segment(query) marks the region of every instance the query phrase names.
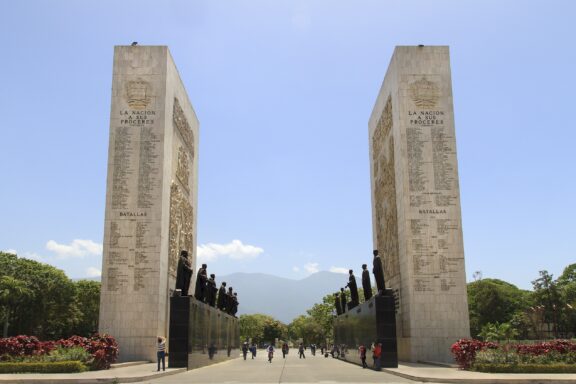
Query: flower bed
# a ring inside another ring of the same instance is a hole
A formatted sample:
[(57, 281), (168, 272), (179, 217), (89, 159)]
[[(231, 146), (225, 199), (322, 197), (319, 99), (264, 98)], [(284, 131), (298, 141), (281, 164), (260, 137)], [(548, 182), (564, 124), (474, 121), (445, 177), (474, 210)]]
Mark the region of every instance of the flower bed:
[(58, 362), (64, 362), (72, 360), (77, 361), (81, 363), (92, 370), (96, 370), (109, 369), (111, 364), (117, 360), (119, 350), (116, 342), (114, 338), (108, 335), (99, 335), (97, 334), (89, 338), (77, 336), (73, 336), (69, 338), (56, 341), (39, 341), (36, 337), (22, 335), (8, 338), (0, 339), (0, 362), (13, 363), (37, 363), (48, 364)]
[(552, 373), (576, 373), (576, 343), (566, 340), (555, 340), (531, 344), (500, 344), (468, 339), (462, 339), (452, 345), (451, 350), (457, 363), (461, 369), (468, 369), (485, 372)]

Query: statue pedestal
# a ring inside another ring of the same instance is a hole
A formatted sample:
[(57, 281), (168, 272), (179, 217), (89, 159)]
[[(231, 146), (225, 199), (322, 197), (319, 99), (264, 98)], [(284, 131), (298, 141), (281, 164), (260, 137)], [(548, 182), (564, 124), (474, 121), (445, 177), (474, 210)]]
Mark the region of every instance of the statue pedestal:
[(238, 357), (240, 352), (239, 346), (240, 342), (238, 319), (204, 303), (197, 300), (193, 296), (170, 297), (170, 326), (168, 350), (169, 354), (168, 363), (169, 368), (183, 368), (192, 369)]
[(370, 348), (373, 343), (382, 343), (382, 353), (380, 359), (380, 366), (386, 368), (394, 368), (398, 367), (395, 305), (392, 290), (386, 289), (383, 295), (374, 296), (369, 300), (341, 315), (336, 317), (334, 325), (334, 332), (335, 344), (339, 346), (341, 353), (340, 359), (357, 364), (362, 365), (358, 349), (361, 344), (367, 348), (366, 361), (369, 367), (372, 367), (373, 360)]

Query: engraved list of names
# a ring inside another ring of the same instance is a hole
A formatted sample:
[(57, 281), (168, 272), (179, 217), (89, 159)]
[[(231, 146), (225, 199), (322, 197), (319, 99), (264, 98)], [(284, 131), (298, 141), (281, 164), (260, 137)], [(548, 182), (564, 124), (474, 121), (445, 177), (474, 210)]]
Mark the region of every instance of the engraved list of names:
[[(141, 103), (130, 103), (126, 108), (117, 110), (112, 129), (111, 153), (112, 179), (110, 206), (111, 210), (106, 223), (108, 235), (108, 265), (105, 290), (111, 293), (146, 293), (147, 279), (158, 274), (158, 263), (153, 263), (159, 251), (159, 242), (155, 241), (159, 236), (159, 223), (155, 221), (156, 199), (161, 193), (162, 163), (162, 133), (156, 122), (156, 110), (148, 106), (150, 100), (134, 98)], [(146, 81), (139, 79), (128, 84), (133, 88), (150, 86)]]
[(406, 129), (406, 144), (409, 202), (408, 213), (407, 250), (412, 262), (414, 280), (413, 285), (414, 291), (420, 293), (449, 293), (456, 285), (457, 277), (463, 267), (463, 258), (460, 222), (459, 192), (454, 131), (452, 121), (452, 113), (442, 92), (440, 76), (430, 75), (406, 75), (402, 81), (405, 111), (403, 111)]

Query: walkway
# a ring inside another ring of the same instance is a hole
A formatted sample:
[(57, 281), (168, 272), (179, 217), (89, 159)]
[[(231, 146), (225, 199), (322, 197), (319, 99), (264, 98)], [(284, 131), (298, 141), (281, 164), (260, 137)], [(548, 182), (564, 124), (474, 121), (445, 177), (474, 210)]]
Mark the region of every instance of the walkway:
[(380, 373), (331, 358), (325, 358), (319, 354), (310, 357), (308, 350), (307, 359), (299, 359), (296, 350), (292, 350), (285, 361), (278, 352), (272, 363), (268, 363), (264, 351), (259, 351), (256, 360), (249, 359), (245, 361), (240, 358), (189, 371), (182, 369), (169, 369), (165, 372), (156, 373), (156, 364), (122, 365), (106, 371), (98, 371), (73, 374), (0, 374), (0, 384), (98, 384), (138, 382), (151, 384), (220, 383), (322, 383), (326, 384), (335, 383), (423, 383), (500, 384), (576, 384), (576, 374), (493, 374), (462, 371), (452, 368), (410, 363), (402, 363), (397, 369), (386, 369)]
[(282, 358), (281, 352), (276, 352), (272, 363), (268, 363), (266, 353), (262, 350), (258, 351), (256, 359), (252, 360), (249, 355), (246, 361), (241, 358), (194, 370), (153, 380), (148, 380), (143, 383), (156, 384), (209, 383), (342, 383), (399, 383), (414, 384), (415, 381), (403, 378), (384, 372), (377, 372), (331, 358), (325, 358), (318, 353), (312, 357), (308, 349), (305, 359), (299, 359), (297, 350), (291, 349), (286, 359)]

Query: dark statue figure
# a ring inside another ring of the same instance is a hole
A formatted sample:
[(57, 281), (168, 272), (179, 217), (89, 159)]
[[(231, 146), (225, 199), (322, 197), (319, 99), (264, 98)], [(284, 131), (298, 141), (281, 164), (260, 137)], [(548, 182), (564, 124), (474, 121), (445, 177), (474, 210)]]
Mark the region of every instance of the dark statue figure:
[(210, 277), (207, 282), (206, 293), (206, 300), (205, 302), (209, 305), (213, 307), (215, 306), (217, 293), (218, 290), (216, 286), (215, 278), (215, 274), (211, 274)]
[(236, 291), (235, 293), (234, 291), (233, 298), (232, 312), (231, 314), (236, 317), (236, 312), (237, 314), (239, 304)]
[(188, 253), (186, 250), (182, 250), (180, 254), (178, 263), (177, 267), (176, 284), (176, 289), (181, 289), (181, 296), (187, 296), (193, 271), (190, 260), (188, 258)]
[(231, 287), (229, 287), (226, 296), (226, 300), (225, 309), (226, 313), (230, 314), (231, 315), (232, 314), (234, 299), (233, 292), (233, 288)]
[(198, 271), (196, 283), (195, 296), (196, 299), (202, 302), (204, 302), (206, 297), (206, 287), (208, 278), (207, 275), (207, 266), (206, 264), (202, 264), (202, 266)]
[(362, 284), (365, 301), (368, 301), (372, 296), (372, 289), (371, 285), (369, 272), (367, 269), (367, 264), (363, 264), (362, 267), (363, 271), (362, 272)]
[(356, 279), (353, 273), (353, 269), (349, 269), (349, 281), (347, 285), (345, 286), (350, 289), (351, 297), (351, 301), (349, 305), (349, 309), (351, 309), (359, 305), (359, 297)]
[(341, 289), (340, 298), (342, 313), (345, 313), (347, 308), (347, 297), (343, 287)]
[(383, 268), (381, 259), (378, 254), (378, 250), (374, 250), (373, 253), (374, 256), (373, 261), (373, 271), (372, 271), (375, 277), (377, 288), (379, 294), (383, 294), (385, 289), (385, 282)]
[(340, 299), (338, 291), (336, 294), (335, 292), (335, 301), (334, 301), (336, 309), (337, 315), (341, 315), (342, 313), (341, 304)]
[(223, 311), (225, 307), (226, 303), (226, 282), (222, 282), (218, 292), (217, 304), (217, 308)]

